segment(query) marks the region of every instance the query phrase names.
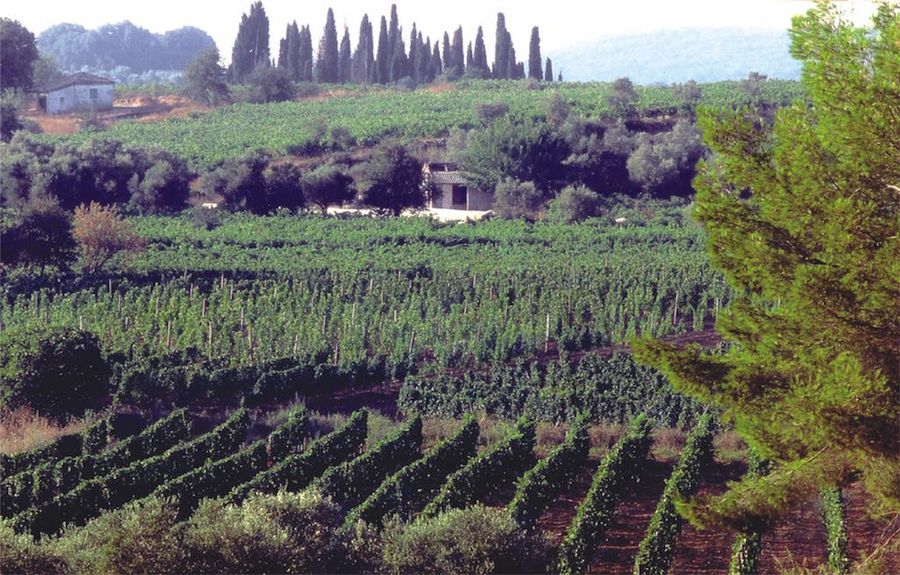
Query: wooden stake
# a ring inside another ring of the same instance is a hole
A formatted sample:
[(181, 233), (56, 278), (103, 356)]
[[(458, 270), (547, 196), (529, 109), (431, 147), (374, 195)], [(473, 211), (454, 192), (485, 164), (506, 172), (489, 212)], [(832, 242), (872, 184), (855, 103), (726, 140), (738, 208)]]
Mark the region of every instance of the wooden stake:
[(549, 312), (546, 316), (545, 337), (545, 353), (549, 352), (550, 329), (550, 315)]
[(679, 294), (677, 291), (676, 294), (674, 305), (673, 320), (673, 325), (677, 325), (678, 314), (679, 298)]
[(202, 304), (201, 317), (206, 317), (207, 305), (207, 298), (204, 297)]
[(172, 346), (171, 334), (172, 328), (172, 324), (171, 320), (168, 320), (167, 324), (167, 328), (166, 345), (167, 350), (171, 350)]

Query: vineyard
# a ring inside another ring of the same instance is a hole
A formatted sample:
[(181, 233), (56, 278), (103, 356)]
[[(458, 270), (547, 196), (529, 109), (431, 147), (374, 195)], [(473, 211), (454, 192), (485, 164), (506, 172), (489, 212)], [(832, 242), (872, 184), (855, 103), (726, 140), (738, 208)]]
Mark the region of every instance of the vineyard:
[[(558, 93), (572, 103), (573, 109), (587, 118), (598, 118), (606, 112), (604, 99), (610, 88), (609, 84), (586, 84), (568, 83), (532, 90), (526, 89), (519, 83), (499, 81), (475, 81), (456, 85), (448, 90), (397, 91), (372, 88), (361, 88), (339, 97), (261, 105), (237, 104), (187, 118), (152, 122), (120, 122), (111, 127), (105, 134), (124, 143), (142, 145), (152, 142), (186, 159), (196, 168), (205, 168), (218, 161), (241, 155), (248, 150), (263, 149), (279, 155), (304, 148), (335, 128), (346, 129), (354, 141), (368, 145), (387, 137), (422, 138), (445, 136), (454, 128), (467, 128), (479, 125), (478, 108), (482, 105), (502, 102), (508, 105), (511, 113), (524, 117), (545, 114), (552, 96)], [(728, 81), (702, 85), (702, 104), (728, 106), (744, 104), (746, 97), (738, 82)], [(639, 109), (644, 112), (672, 113), (680, 104), (668, 87), (639, 87)], [(769, 102), (784, 103), (803, 96), (798, 82), (772, 80), (764, 85), (763, 97)], [(78, 141), (89, 137), (84, 134), (65, 137)]]
[[(373, 443), (371, 413), (361, 409), (325, 430), (313, 425), (313, 414), (297, 406), (273, 429), (260, 424), (262, 413), (239, 408), (205, 432), (197, 418), (181, 409), (149, 424), (132, 421), (127, 425), (117, 416), (102, 419), (79, 435), (68, 436), (39, 451), (3, 457), (4, 470), (15, 470), (2, 483), (4, 502), (17, 501), (17, 508), (4, 504), (4, 523), (19, 533), (55, 537), (62, 530), (63, 541), (80, 525), (92, 526), (91, 519), (117, 509), (143, 509), (155, 498), (171, 498), (178, 520), (188, 522), (206, 497), (238, 504), (258, 499), (259, 494), (313, 490), (336, 503), (333, 538), (340, 545), (349, 545), (363, 520), (372, 533), (389, 532), (399, 516), (413, 521), (413, 526), (455, 515), (473, 506), (499, 512), (505, 509), (525, 532), (545, 535), (547, 546), (543, 564), (531, 564), (528, 568), (565, 573), (667, 573), (673, 562), (682, 567), (674, 572), (751, 574), (759, 559), (772, 561), (772, 553), (790, 557), (785, 549), (766, 547), (779, 542), (778, 535), (764, 531), (748, 550), (746, 539), (728, 533), (718, 535), (737, 542), (731, 556), (720, 551), (686, 572), (682, 536), (696, 537), (674, 512), (674, 499), (717, 485), (714, 437), (718, 429), (714, 417), (703, 415), (688, 435), (674, 466), (654, 460), (654, 426), (643, 414), (633, 419), (616, 442), (598, 442), (587, 417), (573, 422), (561, 442), (544, 455), (536, 449), (535, 423), (524, 418), (485, 437), (481, 426), (486, 422), (470, 417), (454, 423), (451, 433), (428, 449), (423, 439), (423, 420), (417, 416), (392, 424)], [(837, 490), (823, 494), (823, 512), (816, 524), (803, 527), (824, 533), (822, 547), (800, 558), (808, 567), (826, 563), (843, 573), (849, 561), (846, 501)], [(633, 505), (636, 487), (643, 481), (653, 491), (657, 475), (664, 481), (662, 492), (643, 502), (657, 505), (651, 517), (631, 516), (623, 511)], [(612, 547), (627, 521), (637, 521), (642, 525), (630, 535), (629, 552)], [(566, 523), (557, 527), (553, 520), (562, 516)]]

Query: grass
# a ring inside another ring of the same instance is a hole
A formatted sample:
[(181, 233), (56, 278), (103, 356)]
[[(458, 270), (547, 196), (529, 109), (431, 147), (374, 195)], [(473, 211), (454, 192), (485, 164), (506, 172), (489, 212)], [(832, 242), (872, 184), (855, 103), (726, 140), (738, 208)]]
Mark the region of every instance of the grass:
[(0, 452), (11, 454), (27, 451), (47, 445), (63, 435), (80, 432), (86, 427), (87, 423), (85, 419), (74, 419), (60, 425), (40, 415), (28, 407), (22, 407), (0, 414)]

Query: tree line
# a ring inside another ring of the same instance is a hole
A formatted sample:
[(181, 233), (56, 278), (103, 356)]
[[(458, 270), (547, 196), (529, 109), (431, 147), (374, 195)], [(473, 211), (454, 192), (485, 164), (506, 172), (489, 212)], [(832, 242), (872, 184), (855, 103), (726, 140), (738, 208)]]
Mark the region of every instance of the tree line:
[(503, 13), (498, 13), (493, 61), (489, 63), (483, 28), (479, 26), (474, 42), (465, 43), (462, 26), (433, 41), (413, 24), (408, 40), (400, 24), (396, 5), (392, 5), (389, 17), (381, 16), (376, 45), (374, 24), (365, 14), (360, 23), (356, 47), (352, 48), (350, 30), (345, 26), (340, 41), (333, 10), (329, 8), (324, 29), (318, 41), (317, 50), (313, 49), (313, 34), (309, 25), (298, 25), (296, 20), (287, 25), (284, 36), (280, 39), (277, 59), (270, 51), (270, 24), (262, 2), (258, 1), (251, 5), (249, 13), (243, 14), (232, 51), (232, 62), (228, 70), (228, 78), (235, 84), (247, 83), (260, 68), (278, 68), (292, 81), (344, 84), (391, 84), (406, 79), (416, 84), (432, 82), (441, 77), (452, 80), (464, 77), (483, 79), (516, 79), (555, 80), (551, 59), (542, 60), (540, 48), (540, 34), (537, 25), (532, 29), (527, 62), (519, 60)]

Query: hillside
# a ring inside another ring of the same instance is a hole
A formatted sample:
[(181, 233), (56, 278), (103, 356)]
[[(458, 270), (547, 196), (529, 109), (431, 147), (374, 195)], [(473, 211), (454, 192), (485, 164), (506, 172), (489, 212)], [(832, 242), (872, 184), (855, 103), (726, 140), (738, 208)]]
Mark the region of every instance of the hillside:
[(606, 37), (567, 49), (549, 52), (555, 68), (562, 72), (566, 81), (607, 81), (626, 76), (640, 84), (683, 82), (692, 79), (699, 82), (711, 82), (744, 78), (752, 71), (763, 73), (771, 78), (799, 79), (801, 65), (789, 54), (790, 38), (785, 30), (721, 28), (717, 29), (682, 29)]

